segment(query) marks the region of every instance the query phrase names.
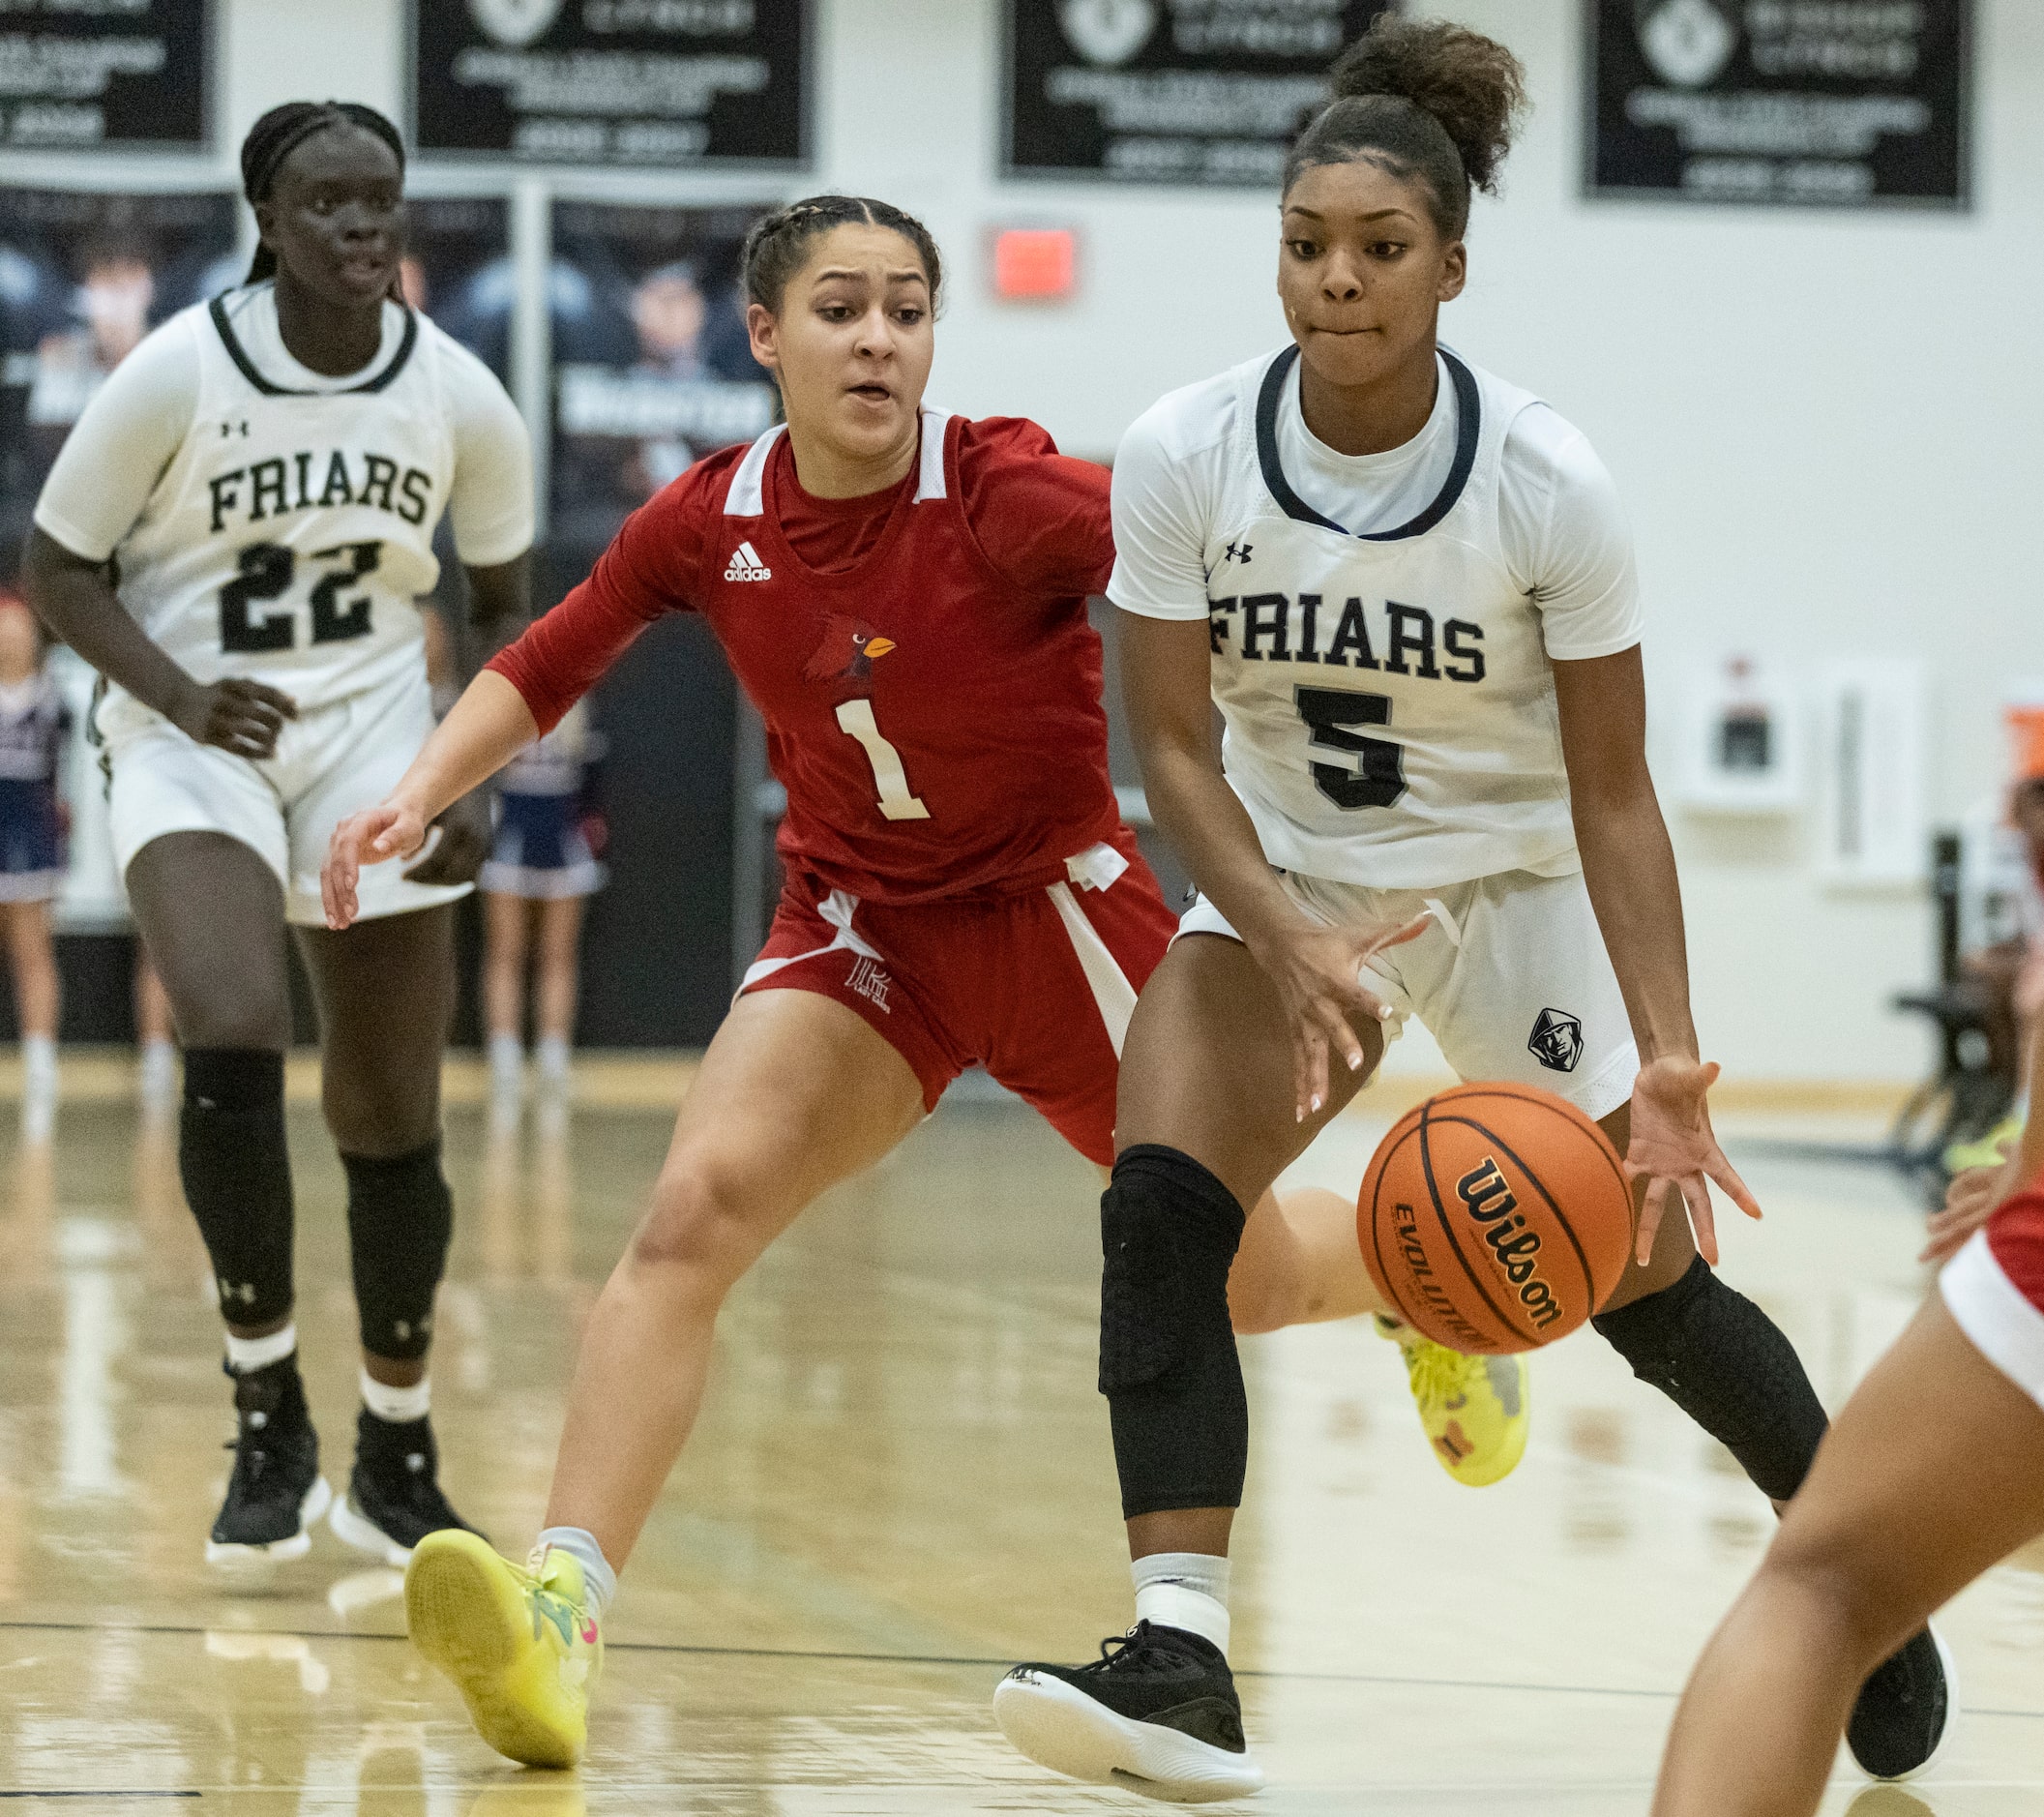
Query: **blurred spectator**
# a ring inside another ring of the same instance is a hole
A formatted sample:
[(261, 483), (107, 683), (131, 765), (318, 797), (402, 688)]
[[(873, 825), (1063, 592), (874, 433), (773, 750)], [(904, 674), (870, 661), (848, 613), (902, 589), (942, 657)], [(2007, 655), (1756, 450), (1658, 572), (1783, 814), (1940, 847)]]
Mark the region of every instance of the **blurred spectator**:
[(21, 1120), (24, 1139), (45, 1141), (53, 1129), (58, 1091), (57, 1040), (59, 987), (51, 936), (50, 905), (63, 886), (65, 819), (56, 781), (70, 716), (46, 670), (40, 627), (24, 602), (14, 592), (0, 589), (0, 919), (4, 919), (21, 1049), (22, 1072)]
[(2015, 753), (2015, 777), (2008, 793), (2005, 824), (1997, 829), (1993, 882), (2000, 908), (1996, 938), (1963, 954), (1963, 971), (1982, 992), (1993, 1066), (2017, 1081), (2017, 1097), (2006, 1119), (1976, 1143), (1957, 1145), (1944, 1156), (1950, 1170), (2000, 1164), (2001, 1146), (2019, 1135), (2027, 1116), (2030, 1081), (2023, 1072), (2033, 1022), (2044, 1009), (2044, 706), (2015, 706), (2006, 715)]
[(143, 1121), (153, 1124), (166, 1121), (177, 1108), (178, 1079), (172, 1018), (166, 994), (142, 944), (137, 938), (133, 980), (133, 1007), (139, 1055), (137, 1100)]
[(536, 972), (533, 982), (537, 1074), (544, 1102), (557, 1105), (565, 1099), (578, 987), (578, 947), (585, 898), (602, 888), (607, 875), (599, 859), (607, 838), (596, 796), (601, 743), (580, 701), (553, 730), (528, 748), (501, 773), (496, 842), (479, 879), (485, 906), (486, 938), (484, 999), (490, 1065), (492, 1119), (500, 1126), (516, 1120), (522, 1094), (528, 972)]

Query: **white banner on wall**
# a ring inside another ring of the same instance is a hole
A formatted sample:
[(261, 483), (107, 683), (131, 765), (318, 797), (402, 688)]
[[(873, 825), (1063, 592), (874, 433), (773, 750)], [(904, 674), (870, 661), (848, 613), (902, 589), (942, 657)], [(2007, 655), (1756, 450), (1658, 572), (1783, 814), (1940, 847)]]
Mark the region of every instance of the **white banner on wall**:
[(1832, 886), (1880, 888), (1920, 884), (1927, 873), (1926, 767), (1927, 685), (1922, 664), (1911, 660), (1868, 658), (1828, 664), (1820, 676), (1822, 776), (1820, 874)]

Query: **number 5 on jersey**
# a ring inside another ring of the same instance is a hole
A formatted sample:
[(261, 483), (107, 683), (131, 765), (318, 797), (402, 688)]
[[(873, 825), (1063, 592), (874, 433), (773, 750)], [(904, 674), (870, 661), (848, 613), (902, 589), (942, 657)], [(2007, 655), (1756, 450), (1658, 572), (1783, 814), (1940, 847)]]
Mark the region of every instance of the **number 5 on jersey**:
[(842, 702), (835, 710), (840, 728), (862, 746), (871, 764), (877, 792), (877, 804), (883, 817), (891, 821), (925, 819), (932, 818), (925, 803), (910, 790), (900, 753), (878, 730), (871, 699), (859, 698)]

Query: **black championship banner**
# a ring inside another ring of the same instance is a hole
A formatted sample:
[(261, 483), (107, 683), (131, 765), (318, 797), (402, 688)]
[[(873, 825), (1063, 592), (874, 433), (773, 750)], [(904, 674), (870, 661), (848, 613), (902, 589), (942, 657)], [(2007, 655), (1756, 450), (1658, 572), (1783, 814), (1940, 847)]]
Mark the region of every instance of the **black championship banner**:
[(1732, 203), (1957, 206), (1968, 201), (1971, 0), (1585, 0), (1592, 42), (1586, 140), (1588, 192), (1610, 197), (1666, 196)]
[(0, 0), (0, 145), (16, 149), (204, 150), (210, 140), (209, 100), (212, 38), (208, 0)]
[(1309, 111), (1325, 100), (1327, 70), (1344, 46), (1361, 34), (1389, 0), (1005, 0), (1005, 173), (1012, 175), (1205, 186), (1275, 188), (1287, 151)]
[(810, 0), (411, 0), (415, 143), (420, 153), (584, 166), (798, 165), (808, 159), (807, 86), (811, 38)]
[(509, 250), (509, 203), (503, 196), (412, 196), (406, 197), (407, 246), (400, 270), (405, 300), (483, 360), (501, 381), (509, 382), (511, 331), (516, 300), (516, 279)]
[(236, 255), (236, 197), (227, 194), (109, 194), (0, 188), (0, 575), (14, 574), (37, 494), (69, 431), (113, 369), (150, 331), (175, 312), (241, 282), (247, 262)]

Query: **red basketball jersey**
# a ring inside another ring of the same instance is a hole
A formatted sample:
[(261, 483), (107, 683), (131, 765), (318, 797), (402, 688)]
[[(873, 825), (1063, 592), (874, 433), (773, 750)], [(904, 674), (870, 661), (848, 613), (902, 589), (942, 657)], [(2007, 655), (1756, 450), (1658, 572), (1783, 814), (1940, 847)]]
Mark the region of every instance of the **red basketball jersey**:
[(706, 616), (767, 730), (770, 765), (788, 794), (778, 844), (785, 864), (869, 901), (900, 904), (984, 891), (1034, 887), (1063, 877), (1065, 859), (1118, 833), (1118, 814), (1108, 773), (1100, 640), (1087, 620), (1084, 587), (1103, 585), (1110, 557), (1105, 475), (1097, 475), (1098, 505), (1076, 513), (1069, 559), (1034, 560), (1032, 579), (997, 564), (987, 548), (1028, 543), (1031, 526), (992, 521), (1031, 507), (1027, 486), (982, 485), (984, 523), (969, 521), (960, 470), (961, 438), (974, 432), (1011, 474), (1020, 462), (1061, 462), (1046, 433), (1027, 423), (976, 424), (926, 410), (918, 463), (862, 551), (843, 573), (811, 570), (783, 534), (794, 474), (779, 427), (751, 445), (711, 456), (634, 517), (589, 580), (492, 664), (518, 685), (545, 729), (654, 615), (688, 609)]

